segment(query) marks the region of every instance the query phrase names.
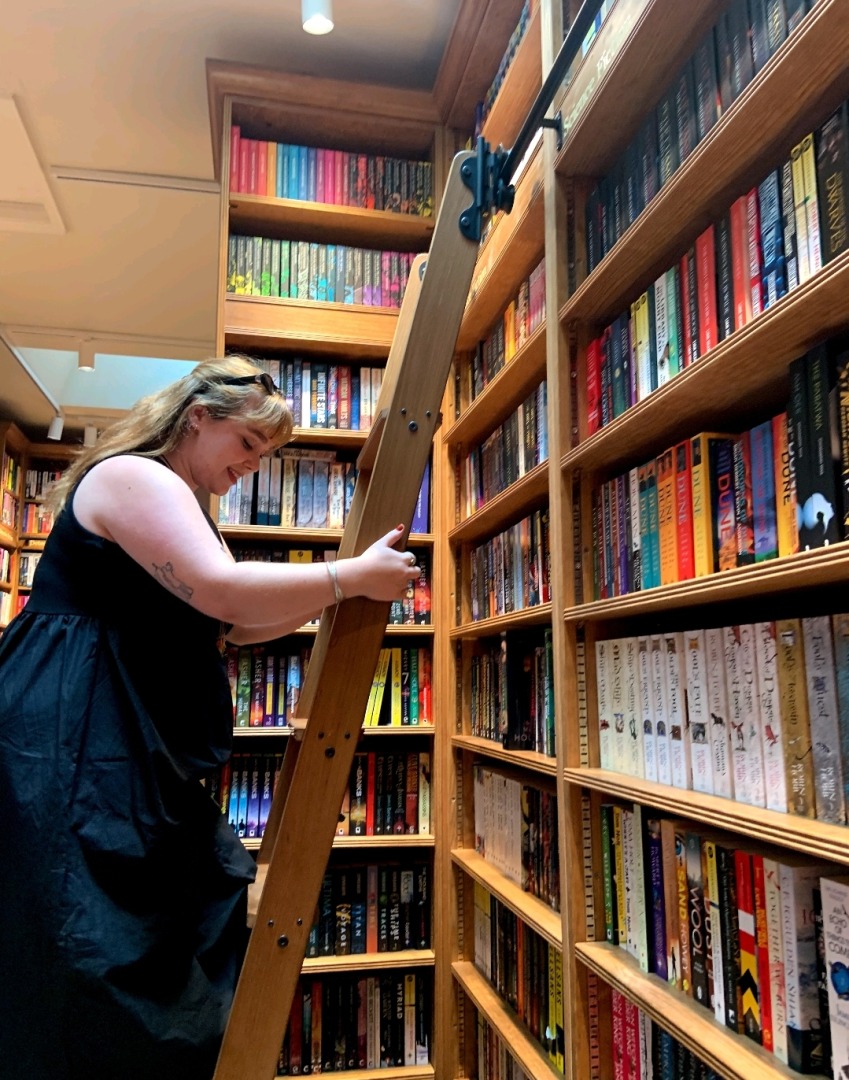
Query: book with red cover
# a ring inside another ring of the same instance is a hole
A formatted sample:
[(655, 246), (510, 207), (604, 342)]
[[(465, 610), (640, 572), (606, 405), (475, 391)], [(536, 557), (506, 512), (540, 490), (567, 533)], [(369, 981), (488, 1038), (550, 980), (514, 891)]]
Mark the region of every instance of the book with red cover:
[(711, 224), (696, 240), (696, 271), (698, 306), (699, 336), (699, 356), (703, 355), (714, 347), (719, 340), (718, 331), (716, 280), (715, 229)]

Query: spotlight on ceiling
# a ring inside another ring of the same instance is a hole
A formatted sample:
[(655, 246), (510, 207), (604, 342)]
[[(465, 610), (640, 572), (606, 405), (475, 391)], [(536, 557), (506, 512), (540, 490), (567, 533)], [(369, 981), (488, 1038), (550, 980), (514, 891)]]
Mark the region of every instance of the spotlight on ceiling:
[(78, 344), (78, 370), (86, 372), (93, 372), (95, 369), (95, 358), (94, 349), (90, 342), (83, 340)]
[(48, 429), (47, 438), (53, 441), (59, 441), (62, 437), (64, 426), (64, 417), (60, 414), (56, 414), (51, 420)]
[(307, 32), (314, 35), (323, 35), (332, 31), (334, 27), (331, 0), (302, 0), (302, 17), (303, 29)]
[(97, 429), (94, 425), (86, 424), (84, 428), (84, 434), (83, 443), (84, 447), (89, 448), (94, 447), (97, 441), (98, 433)]

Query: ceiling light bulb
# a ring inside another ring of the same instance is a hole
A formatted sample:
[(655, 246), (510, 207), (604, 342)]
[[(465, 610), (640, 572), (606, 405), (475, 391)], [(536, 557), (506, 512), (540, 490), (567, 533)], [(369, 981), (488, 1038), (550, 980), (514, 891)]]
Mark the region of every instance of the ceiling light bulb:
[(331, 0), (302, 0), (302, 17), (303, 29), (307, 32), (314, 35), (321, 35), (329, 33), (334, 27), (332, 12)]
[(58, 414), (51, 419), (48, 429), (47, 438), (53, 441), (59, 441), (62, 437), (64, 425), (64, 417)]

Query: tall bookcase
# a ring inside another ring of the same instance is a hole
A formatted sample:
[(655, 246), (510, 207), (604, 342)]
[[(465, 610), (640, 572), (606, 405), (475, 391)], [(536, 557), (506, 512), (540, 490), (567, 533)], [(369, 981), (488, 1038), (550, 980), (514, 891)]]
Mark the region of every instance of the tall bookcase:
[[(526, 1074), (538, 1078), (560, 1074), (507, 991), (500, 994), (474, 962), (481, 922), (475, 899), (492, 898), (513, 918), (562, 953), (564, 1072), (574, 1080), (614, 1077), (611, 991), (625, 997), (723, 1078), (773, 1078), (797, 1075), (751, 1040), (733, 1032), (605, 939), (600, 807), (606, 802), (685, 820), (693, 830), (716, 829), (731, 848), (752, 841), (844, 865), (849, 861), (846, 829), (600, 768), (597, 641), (845, 609), (846, 544), (604, 599), (593, 599), (593, 492), (598, 486), (702, 430), (742, 432), (785, 407), (789, 364), (811, 346), (848, 326), (844, 254), (715, 346), (669, 382), (590, 435), (587, 424), (587, 354), (590, 343), (745, 193), (785, 161), (796, 142), (823, 123), (849, 94), (848, 27), (838, 1), (818, 0), (590, 273), (587, 262), (586, 207), (596, 183), (619, 162), (638, 130), (729, 4), (700, 0), (684, 5), (667, 0), (617, 0), (579, 66), (553, 102), (565, 121), (562, 149), (549, 132), (517, 183), (515, 212), (497, 223), (483, 243), (458, 345), (457, 380), (446, 399), (441, 498), (448, 536), (436, 544), (442, 609), (452, 622), (439, 654), (440, 667), (456, 676), (441, 683), (441, 767), (454, 784), (442, 821), (450, 835), (451, 988), (459, 1035), (445, 1075), (476, 1075), (482, 1019)], [(551, 627), (557, 757), (511, 749), (472, 734), (472, 699), (485, 639), (511, 639)], [(476, 802), (480, 769), (557, 794), (560, 912), (523, 890), (496, 861), (481, 855)], [(550, 528), (551, 602), (495, 616), (471, 617), (472, 549), (540, 507), (547, 510)], [(543, 377), (547, 381), (549, 465), (526, 474), (469, 513), (465, 497), (464, 457), (486, 440)], [(545, 255), (546, 323), (471, 400), (468, 374), (475, 348), (499, 323), (523, 276)], [(524, 54), (535, 52), (538, 82), (553, 63), (570, 11), (560, 0), (542, 0)], [(495, 140), (510, 144), (509, 122)], [(510, 111), (508, 97), (497, 106), (502, 118)]]
[[(429, 94), (288, 75), (210, 61), (207, 69), (214, 157), (223, 190), (220, 230), (218, 352), (243, 351), (261, 360), (302, 358), (311, 362), (381, 368), (386, 362), (398, 315), (396, 307), (314, 299), (245, 295), (228, 291), (228, 236), (232, 234), (414, 253), (427, 250), (436, 217), (296, 198), (249, 194), (229, 189), (230, 131), (235, 124), (244, 137), (376, 157), (430, 162), (435, 215), (449, 160), (447, 138)], [(434, 708), (429, 723), (367, 727), (358, 752), (410, 757), (431, 760), (431, 823), (429, 831), (413, 835), (352, 835), (336, 837), (330, 868), (375, 864), (426, 865), (429, 876), (429, 947), (310, 958), (305, 961), (304, 978), (364, 978), (393, 972), (424, 973), (428, 1014), (432, 1012), (434, 968), (447, 943), (438, 913), (438, 896), (445, 890), (440, 878), (438, 809), (445, 802), (434, 742), (440, 719)], [(221, 526), (230, 545), (259, 544), (271, 549), (336, 548), (343, 530), (244, 524)], [(297, 427), (291, 445), (300, 450), (333, 450), (352, 463), (366, 441), (367, 431)], [(388, 625), (385, 646), (426, 651), (433, 659), (433, 702), (439, 699), (435, 641), (440, 620), (435, 603), (427, 624)], [(249, 754), (259, 744), (281, 750), (288, 733), (272, 727), (235, 727), (235, 751)], [(437, 1021), (428, 1016), (430, 1060), (398, 1068), (405, 1078), (439, 1075), (437, 1060), (445, 1041)], [(434, 538), (442, 526), (434, 499), (428, 532), (413, 534), (408, 542), (427, 564), (434, 583), (438, 570), (433, 566)], [(309, 648), (315, 626), (303, 628), (292, 640)], [(432, 462), (431, 490), (443, 485), (438, 462)]]
[(32, 573), (53, 521), (43, 508), (44, 495), (52, 479), (62, 472), (76, 451), (67, 445), (32, 443), (12, 422), (2, 421), (0, 425), (0, 454), (2, 461), (0, 484), (2, 491), (2, 516), (0, 520), (0, 633), (28, 597)]

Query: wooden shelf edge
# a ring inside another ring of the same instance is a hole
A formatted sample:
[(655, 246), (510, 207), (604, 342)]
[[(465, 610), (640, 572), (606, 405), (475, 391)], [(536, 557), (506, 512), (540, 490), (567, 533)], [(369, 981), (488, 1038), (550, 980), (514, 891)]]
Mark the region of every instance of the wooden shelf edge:
[(482, 737), (469, 735), (453, 735), (450, 744), (456, 749), (476, 753), (511, 766), (529, 770), (550, 777), (557, 777), (557, 759), (535, 751), (510, 750), (505, 748), (499, 743)]
[(566, 783), (593, 790), (616, 799), (642, 803), (674, 816), (688, 819), (742, 835), (748, 839), (796, 850), (817, 858), (841, 863), (849, 862), (849, 828), (815, 820), (755, 807), (720, 797), (677, 788), (607, 770), (592, 768), (566, 768), (563, 773)]
[(726, 1080), (788, 1080), (799, 1075), (784, 1065), (774, 1056), (744, 1036), (735, 1034), (716, 1020), (711, 1012), (655, 976), (641, 972), (635, 960), (618, 947), (604, 943), (588, 942), (574, 945), (577, 959), (620, 993), (643, 1010), (657, 1023), (693, 1052), (711, 1068)]
[(471, 445), (485, 436), (519, 405), (546, 375), (546, 324), (544, 319), (527, 341), (506, 364), (443, 435), (443, 441), (447, 446)]
[(404, 968), (431, 967), (435, 961), (435, 952), (431, 949), (414, 950), (408, 949), (396, 952), (350, 954), (343, 956), (305, 958), (303, 966), (304, 973), (336, 973), (356, 971), (388, 970)]
[(476, 880), (513, 912), (529, 927), (557, 949), (562, 949), (562, 923), (561, 914), (555, 911), (539, 898), (524, 891), (476, 852), (470, 849), (458, 848), (451, 851), (452, 861), (466, 873)]
[(475, 541), (491, 535), (502, 523), (528, 511), (545, 499), (548, 493), (548, 483), (549, 463), (546, 459), (492, 498), (480, 508), (453, 528), (448, 535), (448, 543), (455, 544)]
[(740, 567), (706, 576), (608, 599), (589, 602), (564, 610), (564, 621), (571, 624), (637, 616), (664, 610), (672, 610), (701, 605), (724, 603), (741, 599), (841, 583), (845, 582), (849, 557), (849, 542), (844, 541), (825, 548), (812, 550), (746, 567)]
[(497, 1034), (512, 1056), (532, 1080), (562, 1080), (562, 1074), (558, 1073), (540, 1045), (532, 1037), (513, 1011), (506, 1005), (486, 979), (470, 961), (454, 961), (451, 966), (456, 981)]
[(497, 635), (503, 631), (509, 631), (551, 622), (553, 604), (549, 602), (504, 615), (461, 624), (450, 629), (449, 636), (452, 640), (466, 638), (477, 638)]

